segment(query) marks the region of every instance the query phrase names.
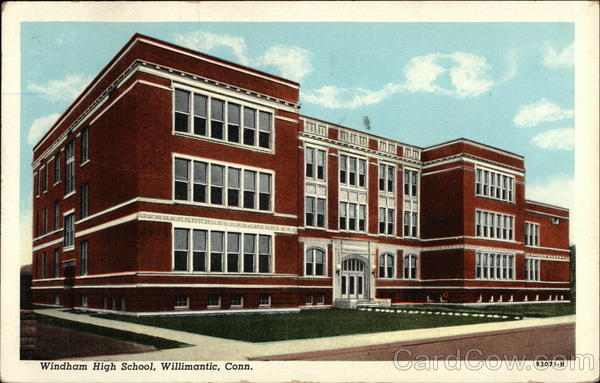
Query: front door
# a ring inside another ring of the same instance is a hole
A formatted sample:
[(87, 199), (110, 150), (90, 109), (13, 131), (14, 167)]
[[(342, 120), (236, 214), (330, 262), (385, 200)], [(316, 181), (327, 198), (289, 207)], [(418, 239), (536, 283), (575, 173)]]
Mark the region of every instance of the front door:
[(349, 259), (342, 262), (341, 279), (340, 277), (341, 285), (341, 297), (348, 299), (360, 299), (364, 298), (365, 290), (365, 264), (363, 261), (356, 259)]

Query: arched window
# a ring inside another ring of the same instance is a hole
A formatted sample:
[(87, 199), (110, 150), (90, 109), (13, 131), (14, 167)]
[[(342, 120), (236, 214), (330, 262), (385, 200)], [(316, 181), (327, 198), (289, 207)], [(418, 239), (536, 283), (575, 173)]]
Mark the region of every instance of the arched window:
[(416, 279), (417, 277), (417, 255), (415, 254), (408, 254), (403, 257), (403, 263), (404, 279)]
[(306, 251), (306, 275), (325, 275), (325, 253), (322, 249), (316, 248), (311, 248)]
[(394, 278), (394, 256), (388, 253), (380, 255), (379, 260), (379, 278)]

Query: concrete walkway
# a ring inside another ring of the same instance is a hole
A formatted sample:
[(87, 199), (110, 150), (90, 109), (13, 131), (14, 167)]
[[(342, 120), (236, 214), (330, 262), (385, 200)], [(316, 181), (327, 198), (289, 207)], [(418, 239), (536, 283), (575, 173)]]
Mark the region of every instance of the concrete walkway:
[(42, 309), (35, 312), (49, 316), (137, 333), (173, 340), (191, 345), (191, 347), (163, 350), (137, 354), (126, 354), (90, 357), (81, 359), (102, 360), (176, 360), (182, 361), (191, 360), (202, 361), (245, 360), (271, 356), (351, 348), (447, 337), (533, 327), (575, 323), (575, 315), (559, 317), (529, 319), (446, 327), (408, 330), (318, 338), (256, 343), (220, 338), (137, 324), (94, 317), (87, 314), (76, 314), (55, 309)]

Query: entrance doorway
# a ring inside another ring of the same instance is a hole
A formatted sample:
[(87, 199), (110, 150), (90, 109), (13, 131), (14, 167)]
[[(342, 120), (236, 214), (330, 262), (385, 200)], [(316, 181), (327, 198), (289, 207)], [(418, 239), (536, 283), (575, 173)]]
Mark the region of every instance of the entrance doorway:
[(357, 259), (349, 259), (342, 262), (341, 279), (341, 298), (350, 299), (363, 299), (365, 294), (365, 273), (366, 267), (365, 262)]

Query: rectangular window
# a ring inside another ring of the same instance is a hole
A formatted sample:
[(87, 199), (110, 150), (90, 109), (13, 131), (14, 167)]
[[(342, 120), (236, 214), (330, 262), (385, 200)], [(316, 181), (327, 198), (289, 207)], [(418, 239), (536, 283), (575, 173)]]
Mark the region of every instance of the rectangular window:
[(306, 211), (305, 224), (307, 226), (314, 226), (315, 222), (314, 217), (315, 219), (315, 197), (306, 197), (306, 205), (305, 207)]
[(185, 309), (189, 308), (189, 296), (180, 294), (179, 294), (175, 296), (174, 308), (177, 309)]
[(315, 150), (312, 148), (306, 148), (305, 153), (305, 176), (308, 178), (314, 178), (314, 154)]
[(89, 212), (88, 209), (88, 201), (89, 185), (90, 184), (86, 183), (81, 186), (81, 194), (80, 198), (81, 198), (80, 214), (81, 218), (85, 218), (87, 217)]
[(271, 304), (271, 295), (267, 294), (260, 294), (259, 299), (259, 305), (262, 306), (270, 306)]
[(227, 202), (228, 206), (233, 206), (238, 207), (240, 204), (240, 182), (241, 170), (236, 168), (228, 167), (228, 175), (227, 179), (228, 185), (227, 198)]
[(82, 241), (80, 244), (80, 275), (87, 275), (88, 273), (88, 241)]
[(210, 234), (210, 247), (211, 251), (210, 264), (210, 272), (223, 272), (223, 248), (224, 232), (212, 231)]
[(256, 246), (256, 234), (244, 234), (244, 272), (248, 273), (249, 272), (251, 273), (255, 271), (254, 266), (255, 262)]
[(360, 204), (359, 207), (359, 226), (358, 230), (363, 232), (366, 231), (366, 205)]
[(224, 110), (224, 101), (218, 99), (212, 98), (211, 101), (211, 137), (218, 139), (223, 139)]
[(53, 258), (54, 278), (58, 278), (60, 275), (60, 261), (59, 250), (60, 249), (56, 248), (54, 250)]
[(258, 264), (260, 273), (270, 273), (271, 253), (271, 240), (270, 236), (264, 235), (259, 235), (259, 253)]
[(244, 208), (255, 209), (256, 189), (256, 171), (244, 170)]
[[(207, 170), (208, 166), (205, 162), (193, 161), (193, 201), (202, 203), (207, 202)], [(187, 199), (187, 185), (185, 189), (186, 191), (186, 201)], [(185, 163), (189, 164), (189, 160)], [(186, 180), (190, 178), (186, 176)], [(188, 168), (188, 165), (185, 166)]]
[(525, 245), (532, 246), (539, 246), (539, 224), (530, 222), (526, 222), (525, 225)]
[(347, 216), (347, 203), (341, 201), (340, 206), (339, 218), (340, 220), (339, 225), (339, 229), (342, 230), (346, 230), (347, 224), (346, 226)]
[(190, 160), (187, 160), (179, 158), (175, 158), (174, 171), (175, 176), (174, 181), (175, 199), (182, 200), (189, 200), (189, 173), (190, 169), (189, 168)]
[(345, 155), (340, 155), (340, 177), (339, 182), (342, 184), (346, 184), (347, 180), (347, 158), (349, 158)]
[(349, 210), (348, 218), (349, 216), (348, 225), (348, 230), (352, 230), (352, 231), (356, 230), (356, 204), (352, 203), (348, 204), (348, 212)]
[(45, 252), (41, 254), (41, 261), (40, 259), (41, 267), (41, 279), (45, 279), (46, 277), (46, 256)]
[(189, 132), (189, 125), (190, 103), (190, 92), (185, 91), (180, 89), (175, 89), (175, 131), (182, 132)]
[(74, 156), (74, 143), (72, 139), (66, 146), (65, 152), (66, 154), (66, 163), (65, 170), (66, 168), (65, 189), (65, 194), (68, 194), (74, 191), (75, 181)]
[(317, 296), (317, 304), (324, 304), (324, 296), (325, 295), (321, 294)]
[(240, 233), (227, 233), (227, 272), (239, 272), (240, 270), (239, 266), (240, 260)]
[(64, 216), (64, 247), (66, 248), (73, 247), (74, 245), (74, 215), (75, 214), (71, 213), (69, 214)]
[(88, 129), (87, 127), (82, 130), (81, 135), (81, 163), (85, 163), (89, 158), (89, 136)]
[(257, 110), (245, 107), (243, 113), (244, 131), (243, 144), (254, 146), (256, 141), (256, 111)]
[(416, 212), (412, 212), (411, 219), (412, 217), (411, 224), (411, 236), (413, 237), (417, 237), (417, 231), (418, 215)]
[(388, 166), (387, 169), (388, 172), (387, 177), (387, 190), (388, 192), (392, 192), (394, 191), (395, 177), (395, 168), (392, 166)]
[(404, 193), (405, 197), (411, 197), (416, 198), (418, 193), (418, 171), (409, 170), (405, 169), (404, 174)]
[(385, 223), (386, 215), (386, 210), (384, 207), (380, 207), (379, 210), (379, 233), (381, 234), (385, 234), (386, 230), (386, 221)]
[(211, 189), (211, 203), (213, 204), (222, 205), (224, 202), (223, 198), (224, 174), (224, 166), (212, 164), (210, 169)]
[(48, 231), (48, 220), (47, 209), (45, 206), (43, 209), (42, 228), (42, 234), (46, 234)]
[[(207, 230), (199, 230), (193, 229), (193, 246), (192, 271), (206, 271), (206, 265), (207, 243)], [(187, 271), (187, 254), (185, 266)]]
[[(207, 97), (199, 94), (194, 94), (194, 102), (193, 107), (194, 113), (194, 134), (203, 136), (207, 136), (207, 107), (208, 103), (207, 101)], [(188, 129), (183, 131), (188, 132)]]
[(220, 307), (220, 296), (215, 294), (209, 294), (207, 298), (207, 306), (211, 308), (216, 308)]
[(507, 202), (512, 202), (512, 190), (514, 182), (514, 178), (492, 170), (488, 170), (477, 168), (476, 171), (475, 189), (476, 195), (501, 200)]
[(41, 169), (41, 180), (43, 184), (43, 191), (44, 193), (47, 192), (48, 188), (48, 169), (47, 165), (44, 165)]
[(410, 222), (411, 214), (409, 211), (405, 211), (404, 214), (404, 236), (410, 236)]
[(326, 152), (323, 150), (318, 150), (316, 151), (317, 157), (317, 171), (316, 178), (320, 180), (325, 180), (325, 176)]
[(241, 106), (233, 103), (227, 103), (227, 114), (228, 118), (227, 125), (228, 126), (227, 133), (227, 137), (228, 141), (233, 142), (240, 143), (240, 130), (241, 122), (240, 124), (241, 112)]
[(54, 157), (54, 184), (60, 182), (61, 174), (60, 176), (61, 170), (61, 166), (60, 161), (61, 163), (61, 157), (60, 152), (57, 152)]
[(259, 114), (259, 147), (266, 148), (270, 148), (271, 136), (271, 113), (260, 111)]
[(174, 228), (174, 258), (173, 271), (187, 271), (188, 269), (189, 240), (189, 229)]
[(384, 164), (380, 164), (379, 167), (379, 190), (381, 191), (385, 191), (386, 189), (386, 183), (385, 179), (386, 173), (386, 167)]
[(483, 238), (488, 238), (504, 240), (513, 240), (513, 221), (514, 217), (509, 215), (491, 212), (476, 210), (476, 236)]
[(305, 297), (305, 304), (307, 305), (311, 305), (312, 303), (312, 295), (308, 295), (308, 293)]
[(349, 157), (349, 185), (354, 186), (356, 185), (357, 162), (357, 159), (353, 157)]
[(393, 209), (389, 209), (388, 207), (387, 214), (387, 234), (392, 235), (394, 234), (394, 216), (395, 210)]
[(325, 201), (327, 200), (318, 197), (317, 202), (317, 221), (316, 223), (317, 227), (325, 228)]
[(358, 170), (358, 183), (360, 187), (365, 187), (366, 183), (366, 160), (362, 159), (359, 159), (358, 162), (359, 167)]
[(36, 196), (39, 196), (41, 191), (41, 185), (40, 176), (40, 172), (38, 171), (34, 173), (34, 182), (35, 186), (34, 186), (36, 194)]
[(267, 211), (271, 210), (270, 202), (271, 200), (271, 175), (266, 173), (259, 173), (259, 210)]
[(233, 307), (243, 307), (243, 295), (239, 294), (232, 294), (230, 300), (230, 306)]
[(510, 254), (500, 254), (496, 253), (476, 252), (476, 265), (475, 263), (476, 270), (475, 275), (477, 279), (489, 279), (510, 280), (514, 280), (514, 255)]

